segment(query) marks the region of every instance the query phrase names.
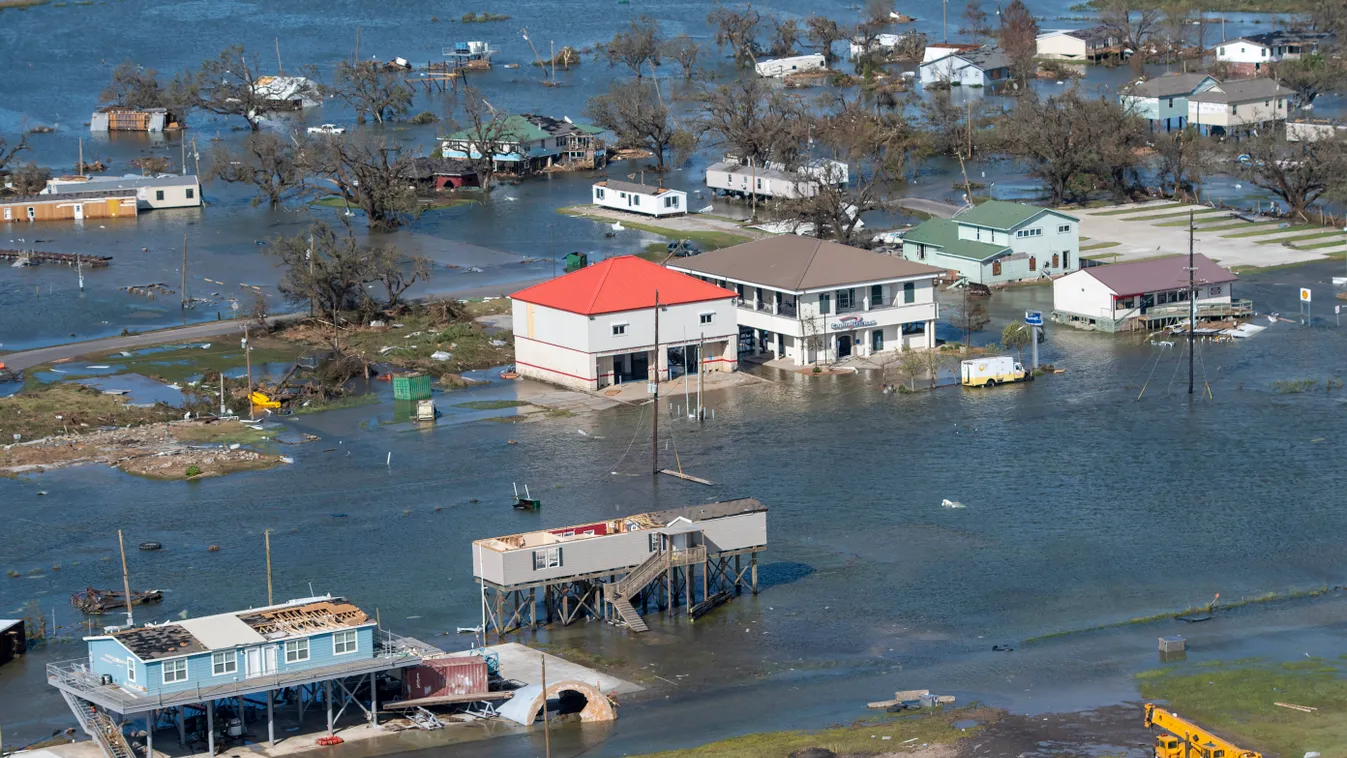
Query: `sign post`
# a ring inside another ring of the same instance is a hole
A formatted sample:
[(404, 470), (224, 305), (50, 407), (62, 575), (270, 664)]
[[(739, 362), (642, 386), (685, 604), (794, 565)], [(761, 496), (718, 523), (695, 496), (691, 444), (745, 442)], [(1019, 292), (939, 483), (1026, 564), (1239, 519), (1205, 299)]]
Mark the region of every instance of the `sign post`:
[(1302, 323), (1306, 325), (1310, 324), (1312, 318), (1311, 314), (1312, 296), (1312, 291), (1308, 288), (1303, 287), (1299, 289), (1302, 314)]
[(1025, 323), (1031, 328), (1032, 364), (1032, 370), (1036, 372), (1039, 366), (1038, 343), (1040, 331), (1043, 325), (1042, 313), (1037, 311), (1026, 311), (1025, 316)]
[(1341, 311), (1341, 305), (1335, 305), (1335, 316), (1337, 323), (1337, 327), (1341, 325), (1340, 317)]

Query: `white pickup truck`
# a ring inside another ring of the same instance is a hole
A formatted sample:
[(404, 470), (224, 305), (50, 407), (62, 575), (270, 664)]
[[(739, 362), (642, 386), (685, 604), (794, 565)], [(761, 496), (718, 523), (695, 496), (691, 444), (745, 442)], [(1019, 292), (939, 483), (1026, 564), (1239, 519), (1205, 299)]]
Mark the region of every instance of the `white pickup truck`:
[(345, 128), (329, 123), (316, 126), (307, 127), (307, 134), (313, 134), (340, 135), (345, 133)]

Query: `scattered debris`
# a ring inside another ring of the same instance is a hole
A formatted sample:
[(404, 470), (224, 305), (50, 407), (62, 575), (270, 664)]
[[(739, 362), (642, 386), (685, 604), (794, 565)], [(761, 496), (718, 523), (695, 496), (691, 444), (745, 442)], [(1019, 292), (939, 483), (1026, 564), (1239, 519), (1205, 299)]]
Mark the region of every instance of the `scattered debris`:
[[(85, 591), (73, 594), (71, 604), (86, 615), (100, 615), (110, 612), (115, 612), (125, 608), (127, 603), (125, 593), (118, 590), (100, 590), (89, 587)], [(162, 592), (158, 590), (131, 591), (131, 606), (162, 602)]]

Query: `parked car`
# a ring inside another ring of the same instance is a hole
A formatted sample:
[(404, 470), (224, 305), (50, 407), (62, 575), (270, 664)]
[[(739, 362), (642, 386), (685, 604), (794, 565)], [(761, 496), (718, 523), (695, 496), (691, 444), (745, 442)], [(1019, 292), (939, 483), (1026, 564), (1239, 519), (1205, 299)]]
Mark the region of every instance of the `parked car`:
[(307, 133), (312, 134), (341, 135), (345, 133), (345, 128), (332, 124), (328, 123), (317, 126), (308, 127)]
[(692, 240), (684, 239), (668, 243), (667, 247), (667, 251), (677, 257), (689, 257), (697, 255), (702, 252), (695, 244)]

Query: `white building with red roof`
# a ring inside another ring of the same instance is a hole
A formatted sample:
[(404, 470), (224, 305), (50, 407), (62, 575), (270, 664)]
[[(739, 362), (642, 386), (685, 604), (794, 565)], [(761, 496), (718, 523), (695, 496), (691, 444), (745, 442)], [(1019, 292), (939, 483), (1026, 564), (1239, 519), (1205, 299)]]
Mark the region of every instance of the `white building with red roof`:
[(1217, 320), (1250, 315), (1252, 303), (1233, 298), (1233, 288), (1239, 277), (1203, 255), (1193, 256), (1192, 288), (1190, 292), (1188, 256), (1178, 255), (1084, 268), (1054, 280), (1052, 320), (1079, 328), (1112, 332), (1136, 329), (1156, 329), (1189, 320), (1191, 301), (1195, 301), (1197, 321)]
[(669, 380), (700, 366), (702, 371), (734, 371), (737, 367), (736, 293), (634, 256), (615, 257), (512, 294), (516, 371), (522, 376), (572, 388), (589, 390), (631, 381)]

